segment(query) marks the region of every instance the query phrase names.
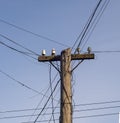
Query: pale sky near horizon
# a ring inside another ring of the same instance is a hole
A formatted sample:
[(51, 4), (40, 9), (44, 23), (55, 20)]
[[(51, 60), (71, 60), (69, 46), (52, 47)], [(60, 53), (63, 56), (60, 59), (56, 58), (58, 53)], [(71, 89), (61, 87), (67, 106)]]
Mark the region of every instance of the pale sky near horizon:
[[(95, 53), (95, 60), (86, 60), (81, 64), (76, 69), (73, 74), (73, 107), (75, 111), (73, 114), (73, 117), (91, 116), (103, 114), (111, 114), (115, 113), (115, 115), (111, 115), (98, 117), (90, 117), (74, 119), (72, 123), (118, 123), (118, 116), (117, 114), (120, 110), (120, 65), (120, 0), (110, 0), (110, 1), (95, 28), (88, 39), (88, 40), (84, 47), (84, 41), (81, 47), (83, 52), (87, 52), (87, 47), (91, 47), (93, 51), (100, 51), (100, 53)], [(1, 38), (1, 34), (33, 51), (41, 55), (42, 49), (46, 49), (46, 54), (50, 56), (52, 48), (55, 48), (58, 55), (61, 51), (69, 47), (72, 47), (82, 30), (95, 7), (98, 1), (98, 0), (69, 0), (64, 1), (64, 0), (59, 1), (55, 0), (0, 0), (0, 41), (10, 46), (22, 51), (27, 52), (27, 51), (12, 43), (8, 40), (2, 37)], [(37, 117), (14, 117), (18, 116), (32, 115), (34, 111), (32, 110), (31, 111), (5, 112), (3, 111), (8, 111), (28, 109), (33, 109), (36, 108), (43, 96), (39, 94), (37, 94), (33, 91), (25, 87), (20, 85), (16, 80), (44, 94), (49, 86), (49, 74), (50, 68), (48, 64), (41, 63), (31, 58), (12, 50), (0, 43), (0, 70), (8, 74), (9, 76), (7, 76), (0, 72), (0, 123), (19, 123), (33, 121)], [(105, 102), (119, 101), (115, 103), (108, 103), (96, 105), (77, 106), (75, 105), (81, 104)], [(37, 121), (49, 120), (51, 115), (42, 115)], [(109, 107), (117, 107), (118, 108), (110, 108), (98, 110), (82, 111), (80, 113), (80, 110), (89, 109)], [(60, 85), (54, 93), (55, 99), (59, 100)], [(30, 33), (31, 32), (49, 38), (50, 40), (44, 39)], [(57, 72), (53, 67), (52, 70), (52, 78), (53, 80)], [(48, 97), (43, 100), (43, 102), (39, 105), (39, 109), (43, 107)], [(14, 25), (30, 31), (26, 32), (13, 26)], [(53, 84), (54, 87), (59, 78), (59, 74)], [(51, 114), (51, 110), (45, 110), (43, 114), (46, 112)], [(47, 106), (47, 107), (51, 107), (51, 99)], [(59, 118), (59, 114), (55, 114), (55, 119)], [(101, 51), (119, 51), (117, 52), (103, 52)], [(54, 100), (54, 104), (56, 107), (57, 102)], [(34, 114), (37, 114), (41, 111), (39, 110)], [(10, 79), (11, 75), (15, 80)], [(47, 95), (48, 96), (50, 95), (50, 89)], [(55, 112), (60, 112), (57, 108)], [(33, 55), (36, 59), (38, 57)], [(57, 119), (55, 123), (59, 122)], [(14, 118), (8, 118), (13, 116)], [(75, 48), (78, 46), (76, 44)], [(104, 4), (105, 0), (103, 0)], [(59, 103), (57, 106), (59, 107)], [(8, 22), (9, 24), (5, 23)]]

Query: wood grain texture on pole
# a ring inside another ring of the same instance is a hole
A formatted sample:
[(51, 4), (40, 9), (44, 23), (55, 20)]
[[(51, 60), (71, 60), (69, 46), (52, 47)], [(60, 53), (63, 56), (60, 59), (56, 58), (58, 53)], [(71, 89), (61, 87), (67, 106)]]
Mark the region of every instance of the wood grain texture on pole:
[(67, 49), (61, 52), (61, 102), (60, 117), (60, 123), (72, 123), (72, 99), (71, 84), (71, 49)]

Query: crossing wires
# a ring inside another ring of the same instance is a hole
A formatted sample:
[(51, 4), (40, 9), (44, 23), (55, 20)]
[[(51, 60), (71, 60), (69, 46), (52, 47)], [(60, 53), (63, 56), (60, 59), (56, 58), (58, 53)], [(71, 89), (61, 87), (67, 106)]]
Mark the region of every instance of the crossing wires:
[(58, 85), (60, 81), (61, 80), (58, 80), (54, 88), (53, 89), (53, 90), (49, 97), (44, 105), (42, 109), (35, 119), (33, 123), (36, 123), (38, 119), (44, 110), (52, 96)]
[(2, 34), (0, 34), (0, 36), (4, 38), (10, 42), (11, 42), (16, 45), (26, 50), (32, 54), (38, 56), (39, 56), (39, 54), (29, 49), (22, 45), (11, 39), (9, 37)]
[(106, 1), (102, 0), (99, 0), (95, 8), (94, 9), (94, 10), (88, 20), (82, 31), (76, 40), (73, 46), (72, 47), (72, 51), (77, 43), (78, 43), (77, 47), (74, 49), (77, 49), (73, 52), (76, 53), (78, 48), (80, 48), (80, 47), (85, 39), (86, 35), (87, 37), (88, 31), (89, 33), (91, 29), (92, 29), (91, 33), (89, 34), (91, 34), (99, 20), (97, 19), (101, 19), (100, 18), (108, 4), (110, 0), (104, 0)]
[[(73, 111), (74, 114), (73, 119), (76, 120), (74, 119), (90, 118), (94, 118), (107, 116), (116, 115), (118, 114), (117, 111), (119, 111), (120, 107), (120, 100), (109, 100), (107, 101), (95, 102), (87, 103), (79, 104), (75, 105), (76, 109), (76, 110)], [(37, 113), (33, 115), (30, 115), (29, 112), (35, 110), (33, 109), (22, 109), (17, 110), (13, 109), (14, 110), (2, 111), (0, 113), (2, 115), (4, 115), (0, 117), (0, 120), (16, 119), (20, 118), (23, 119), (21, 118), (26, 118), (31, 116), (36, 117), (38, 114)], [(44, 116), (49, 116), (53, 114), (50, 112), (45, 113), (47, 114), (41, 114), (42, 118)], [(46, 118), (46, 119), (37, 121), (35, 122), (45, 122), (45, 121), (46, 120), (46, 122), (49, 122), (48, 118)], [(55, 111), (54, 114), (56, 116), (60, 115), (59, 114), (59, 112)], [(51, 107), (47, 107), (47, 109), (51, 110), (53, 108)], [(56, 121), (58, 120), (57, 117), (53, 120), (52, 118), (51, 121), (57, 120)], [(113, 109), (117, 112), (114, 112), (113, 114), (113, 110), (109, 110), (112, 109)], [(18, 113), (21, 113), (22, 111), (22, 114), (15, 115)], [(42, 110), (42, 108), (38, 108), (40, 109), (36, 109), (38, 110)], [(94, 112), (94, 111), (97, 111), (95, 115)], [(28, 123), (32, 122), (33, 123), (33, 121), (29, 121)], [(90, 112), (89, 116), (87, 113)], [(86, 108), (89, 106), (90, 106), (90, 108)], [(86, 113), (86, 114), (83, 115), (83, 113)], [(59, 107), (55, 107), (58, 108), (59, 110)]]

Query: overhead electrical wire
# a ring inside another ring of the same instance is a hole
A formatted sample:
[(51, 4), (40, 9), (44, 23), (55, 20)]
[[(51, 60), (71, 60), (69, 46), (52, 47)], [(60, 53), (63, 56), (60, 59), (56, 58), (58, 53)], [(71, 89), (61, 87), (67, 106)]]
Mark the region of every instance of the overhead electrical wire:
[[(95, 12), (96, 6), (95, 8), (91, 15), (88, 19), (84, 27), (83, 28), (82, 32), (80, 33), (72, 47), (72, 50), (74, 48), (76, 44), (79, 40), (80, 38), (79, 46), (80, 46), (85, 35), (91, 23), (90, 21), (92, 21), (93, 15)], [(75, 49), (75, 51), (74, 54), (76, 51)], [(99, 2), (100, 2), (100, 1), (99, 0)], [(77, 48), (76, 47), (76, 49), (77, 49)]]
[(34, 121), (34, 123), (36, 123), (38, 119), (44, 110), (52, 96), (58, 85), (60, 81), (61, 80), (58, 80), (52, 92), (46, 102), (42, 109)]
[(87, 115), (83, 116), (73, 117), (73, 119), (78, 119), (89, 118), (93, 118), (102, 117), (114, 115), (119, 115), (119, 113), (117, 112), (113, 113), (109, 113), (101, 114), (91, 115)]
[(100, 50), (93, 50), (92, 53), (99, 54), (107, 54), (116, 53), (120, 53), (120, 50), (102, 50), (104, 51)]
[(0, 40), (0, 44), (1, 44), (10, 49), (19, 53), (28, 57), (30, 57), (35, 60), (37, 60), (37, 58), (36, 58), (30, 55), (32, 54), (27, 52), (22, 51), (10, 46), (5, 43), (1, 41)]
[[(0, 72), (6, 76), (20, 85), (34, 92), (43, 96), (44, 97), (48, 98), (49, 97), (45, 94), (43, 94), (43, 93), (36, 90), (30, 87), (22, 82), (17, 80), (5, 72), (0, 69)], [(54, 98), (54, 100), (55, 100), (55, 99)]]
[[(53, 88), (52, 87), (53, 83), (55, 80), (58, 74), (57, 73), (52, 81), (51, 77), (51, 65), (50, 63), (49, 74), (49, 83), (50, 83), (49, 87), (46, 92), (47, 93), (50, 88), (50, 90), (52, 95), (51, 96), (52, 103), (51, 101), (52, 105), (52, 107), (51, 108), (49, 107), (44, 108), (44, 113), (40, 115), (44, 116), (49, 113), (45, 113), (49, 110), (47, 109), (50, 109), (52, 110), (51, 115), (52, 115), (49, 121), (50, 122), (53, 118), (54, 123), (55, 123), (55, 119), (54, 121), (55, 117), (54, 116), (54, 112), (56, 108), (56, 106), (55, 108), (53, 103), (55, 96), (53, 98), (53, 94), (52, 91), (53, 93)], [(39, 106), (43, 100), (43, 98), (39, 103), (34, 111), (33, 115), (33, 117), (35, 113), (39, 108)], [(58, 102), (59, 104), (59, 101)], [(46, 111), (45, 112), (45, 110), (46, 110)], [(32, 117), (32, 116), (31, 115), (31, 117)], [(29, 119), (29, 121), (30, 121), (30, 120)]]
[[(112, 100), (110, 101), (96, 102), (88, 103), (78, 104), (74, 105), (75, 107), (86, 106), (91, 106), (94, 105), (92, 106), (99, 105), (103, 105), (108, 104), (106, 105), (111, 104), (120, 103), (120, 100)], [(19, 109), (15, 110), (14, 108), (14, 110), (0, 111), (0, 113), (9, 113), (20, 112), (31, 111), (36, 109), (32, 108), (30, 109)], [(52, 109), (52, 107), (47, 107), (47, 109)], [(39, 108), (36, 110), (40, 110), (43, 108)], [(55, 108), (59, 108), (61, 107), (57, 107)]]
[[(102, 1), (103, 0), (99, 0), (99, 1), (96, 6), (92, 14), (88, 20), (87, 25), (86, 23), (84, 30), (83, 28), (83, 33), (80, 34), (77, 39), (74, 45), (73, 45), (74, 47), (77, 42), (79, 38), (81, 39), (80, 40), (74, 53), (76, 53), (77, 49), (78, 48), (79, 48), (84, 37), (93, 19)], [(81, 36), (81, 38), (79, 37)]]
[[(99, 10), (97, 17), (96, 15), (96, 19), (95, 16), (102, 2), (102, 0), (99, 0), (94, 10), (88, 20), (82, 31), (76, 40), (73, 46), (72, 47), (72, 51), (73, 49), (77, 43), (79, 40), (79, 42), (76, 49), (75, 48), (74, 55), (77, 51), (79, 47), (80, 49), (80, 45), (82, 44), (82, 42), (85, 38), (88, 33), (88, 32), (92, 27), (94, 23), (94, 22), (97, 18), (100, 13), (100, 12)], [(73, 70), (80, 64), (85, 60), (83, 60), (79, 62), (73, 69)], [(72, 66), (73, 66), (75, 62), (74, 62)], [(104, 7), (105, 2), (103, 5)], [(100, 20), (101, 15), (99, 18)], [(85, 44), (87, 42), (86, 40)], [(95, 26), (94, 27), (95, 29)]]
[[(48, 122), (49, 123), (52, 121), (55, 123), (56, 122), (55, 119), (55, 114), (59, 114), (59, 112), (56, 113), (55, 110), (60, 108), (58, 108), (58, 104), (60, 104), (60, 99), (57, 103), (55, 107), (53, 101), (53, 100), (53, 94), (51, 98), (51, 103), (48, 105), (49, 106), (45, 108), (46, 112), (45, 110), (43, 114), (45, 116), (47, 113), (49, 108), (50, 110), (50, 107), (49, 107), (52, 103), (51, 112), (52, 110), (50, 118)], [(49, 70), (49, 76), (50, 82), (51, 92), (52, 94), (52, 90), (54, 89), (52, 89), (53, 83), (51, 80), (51, 73), (52, 75), (51, 70), (51, 65), (52, 65), (51, 63)], [(58, 91), (55, 95), (54, 93), (54, 99), (56, 96), (57, 93), (58, 95)], [(56, 76), (58, 75), (57, 73)]]
[[(72, 48), (72, 50), (80, 38), (80, 42), (79, 42), (77, 47), (74, 53), (75, 54), (77, 50), (80, 46), (87, 36), (88, 34), (88, 37), (85, 42), (83, 46), (81, 46), (83, 47), (79, 49), (81, 50), (82, 52), (83, 48), (87, 42), (96, 26), (100, 19), (107, 6), (110, 1), (111, 0), (105, 0), (105, 1), (100, 9), (99, 8), (100, 6), (101, 3), (102, 5), (102, 0), (100, 0), (94, 10), (92, 14), (89, 18), (85, 26), (80, 34), (76, 40)], [(81, 63), (83, 62), (81, 60), (73, 69), (73, 70)], [(74, 62), (72, 66), (73, 66), (75, 62)], [(97, 16), (96, 13), (97, 13), (98, 13)], [(95, 16), (96, 15), (96, 16), (97, 17), (93, 17)], [(99, 10), (98, 12), (98, 8)]]
[[(61, 83), (61, 86), (63, 89), (66, 95), (66, 98), (68, 98), (69, 101), (71, 101), (69, 100), (69, 97), (63, 83)], [(59, 68), (56, 67), (54, 64), (52, 64), (52, 62), (50, 62), (51, 64), (55, 67), (55, 69), (57, 69), (57, 71), (60, 73)], [(54, 109), (56, 109), (56, 108), (52, 108), (54, 113)], [(63, 104), (65, 102), (65, 100), (63, 100)], [(53, 121), (55, 122), (55, 119), (53, 118)], [(49, 123), (51, 121), (51, 118), (50, 118)], [(65, 74), (64, 74), (65, 75)], [(54, 115), (54, 114), (53, 114)], [(53, 116), (54, 117), (54, 116)]]
[(80, 43), (81, 43), (81, 42), (80, 41)]
[[(53, 93), (51, 97), (52, 110), (52, 116), (54, 123), (55, 123), (54, 110), (54, 106)], [(51, 92), (51, 94), (53, 90), (52, 85), (51, 72), (51, 65), (50, 63), (49, 74), (49, 80)]]
[(20, 81), (17, 80), (8, 74), (4, 72), (0, 69), (0, 72), (9, 78), (14, 81), (18, 84), (34, 92), (38, 94), (45, 95), (40, 92), (32, 88), (25, 84)]
[(99, 53), (97, 54), (102, 53), (120, 53), (120, 50), (107, 50), (109, 51), (105, 50), (107, 51), (93, 51), (93, 53)]
[[(85, 112), (88, 111), (86, 112), (91, 111), (96, 111), (96, 110), (100, 111), (109, 109), (113, 109), (120, 108), (120, 105), (116, 105), (118, 106), (110, 106), (95, 108), (90, 108), (86, 109), (74, 110), (73, 113)], [(30, 115), (31, 114), (27, 114), (25, 115), (16, 115), (10, 116), (0, 117), (0, 121), (2, 119), (8, 119), (19, 118), (22, 117), (20, 118), (25, 117), (35, 116), (33, 117), (38, 116), (38, 114)], [(41, 114), (41, 116), (50, 115), (52, 115), (52, 113), (48, 113), (48, 112), (45, 114)], [(54, 115), (56, 115), (60, 113), (61, 112), (54, 112)], [(54, 121), (56, 119), (51, 120), (53, 119), (50, 120)]]
[[(82, 43), (82, 41), (84, 41), (90, 30), (91, 30), (91, 31), (86, 41), (81, 49), (81, 51), (88, 40), (90, 36), (95, 28), (101, 17), (107, 6), (110, 1), (111, 0), (105, 0), (105, 1), (102, 6), (98, 11), (98, 9), (101, 3), (99, 3), (103, 1), (101, 0), (100, 0), (94, 10), (92, 14), (89, 18), (85, 26), (80, 34), (76, 40), (72, 48), (75, 46), (79, 39), (80, 39), (80, 41), (76, 49), (77, 51), (78, 46), (79, 48)], [(95, 15), (97, 16), (95, 17), (94, 18)], [(95, 14), (97, 13), (97, 15)]]
[[(77, 118), (98, 117), (98, 116), (116, 115), (116, 113), (109, 113), (109, 114), (91, 115), (91, 116), (81, 116), (81, 117), (76, 117), (74, 119), (77, 119)], [(36, 122), (39, 122), (39, 121), (37, 121), (37, 119), (39, 118), (40, 115), (43, 115), (41, 114), (42, 113), (42, 111), (37, 116), (36, 120), (34, 121), (34, 123)], [(28, 54), (26, 52), (23, 52), (18, 50), (17, 52), (24, 53), (24, 54)], [(46, 105), (43, 107), (42, 110), (46, 109), (44, 107), (46, 107), (46, 106), (48, 102), (46, 102)], [(100, 108), (96, 108), (96, 110), (99, 110)], [(86, 110), (92, 110), (92, 109), (86, 109)], [(16, 51), (16, 49), (12, 48), (11, 49), (14, 49)], [(50, 93), (53, 94), (53, 91)], [(78, 43), (81, 44), (81, 42)], [(100, 52), (97, 52), (97, 53), (100, 53)], [(107, 108), (110, 108), (110, 107), (107, 107)], [(77, 111), (80, 111), (80, 110), (77, 110)], [(103, 108), (101, 108), (102, 110)], [(52, 98), (52, 95), (51, 95)], [(104, 107), (105, 110), (105, 107)], [(118, 107), (120, 107), (118, 106)], [(1, 43), (1, 42), (0, 42)], [(3, 43), (4, 44), (4, 43)], [(8, 46), (7, 47), (8, 47)], [(27, 49), (26, 49), (27, 50)], [(103, 51), (104, 52), (104, 51)], [(120, 52), (120, 51), (119, 51)], [(102, 53), (102, 52), (101, 53)], [(49, 98), (48, 98), (49, 99)], [(49, 100), (48, 100), (49, 101)], [(116, 106), (117, 107), (117, 106)], [(53, 107), (52, 107), (53, 108)], [(54, 119), (55, 120), (55, 119)], [(41, 121), (40, 122), (41, 122)]]
[[(83, 40), (85, 40), (86, 37), (88, 38), (86, 40), (84, 43), (81, 49), (82, 51), (84, 47), (88, 41), (91, 35), (91, 36), (95, 28), (99, 21), (100, 21), (100, 19), (103, 14), (106, 8), (106, 9), (110, 1), (110, 0), (106, 0), (103, 4), (99, 11), (98, 11), (98, 13), (92, 22), (89, 28), (84, 37)], [(89, 34), (89, 35), (88, 34)], [(88, 35), (88, 36), (87, 35)]]
[[(60, 114), (59, 110), (58, 112), (55, 112), (56, 109), (58, 109), (58, 104), (60, 104), (60, 101), (58, 101), (55, 107), (54, 105), (54, 109), (52, 106), (51, 108), (52, 112), (51, 113), (47, 113), (51, 111), (47, 109), (51, 107), (46, 108), (48, 107), (45, 108), (44, 113), (43, 113), (40, 115), (45, 117), (47, 115), (52, 115), (48, 117), (50, 117), (50, 118), (48, 122), (49, 123), (52, 121), (55, 122), (55, 117), (59, 115)], [(54, 113), (54, 117), (53, 119), (53, 115)], [(50, 103), (48, 106), (51, 105)], [(41, 120), (43, 119), (38, 119)], [(42, 116), (41, 118), (43, 118)], [(46, 110), (46, 111), (45, 112), (45, 110)]]
[[(110, 116), (119, 115), (119, 113), (117, 112), (113, 112), (115, 113), (107, 113), (103, 114), (89, 115), (80, 116), (76, 117), (78, 116), (72, 118), (74, 119), (72, 120), (79, 119), (92, 118), (96, 118), (101, 117)], [(39, 122), (48, 122), (49, 120), (47, 118), (46, 120), (36, 121)], [(21, 122), (24, 123), (34, 123), (34, 121), (29, 121), (31, 122)], [(57, 121), (59, 121), (59, 119), (54, 119)]]
[[(47, 94), (50, 88), (51, 90), (51, 87), (49, 86), (46, 91), (44, 95), (41, 99), (39, 103), (38, 104), (35, 109), (32, 110), (34, 111), (29, 119), (29, 121), (32, 117), (33, 115), (34, 117), (35, 112), (39, 109), (43, 109), (38, 107), (41, 106), (39, 105), (43, 102), (44, 98)], [(58, 74), (56, 74), (52, 82), (52, 84), (55, 80)], [(54, 98), (53, 99), (56, 101), (59, 101)], [(45, 108), (48, 109), (50, 109), (50, 107)], [(51, 93), (52, 93), (52, 92), (51, 91)]]
[[(96, 115), (98, 114), (94, 115), (87, 115), (83, 116), (73, 117), (73, 120), (76, 119), (88, 118), (92, 117), (90, 118), (95, 117), (106, 116), (115, 115), (119, 115), (119, 113), (117, 112), (113, 113), (100, 114)], [(31, 115), (18, 115), (14, 116), (2, 117), (1, 116), (0, 120), (6, 119), (10, 119), (23, 118), (28, 117)], [(42, 120), (40, 121), (35, 121), (38, 122), (49, 122), (49, 120)], [(34, 123), (34, 121), (30, 121), (28, 122), (21, 122), (24, 123)], [(56, 121), (60, 119), (55, 119)], [(50, 115), (49, 112), (48, 115)], [(38, 114), (34, 115), (35, 116)], [(52, 119), (51, 121), (53, 121)]]
[(39, 56), (39, 54), (31, 50), (20, 44), (6, 36), (2, 34), (0, 34), (0, 36), (4, 38), (18, 46), (26, 50), (34, 55)]
[(99, 1), (96, 6), (91, 16), (89, 21), (83, 34), (81, 38), (79, 43), (78, 44), (77, 48), (80, 46), (85, 35), (91, 24), (93, 19), (94, 19), (94, 17), (97, 11), (103, 0), (99, 0)]
[[(58, 100), (59, 101), (55, 100), (55, 97), (56, 95), (54, 96), (54, 98), (51, 96), (51, 98), (53, 98), (52, 100), (54, 99), (54, 101), (57, 101), (57, 105), (53, 107), (54, 106), (50, 107), (51, 104), (48, 105), (49, 106), (44, 108), (44, 112), (41, 115), (43, 116), (48, 115), (48, 113), (45, 113), (49, 111), (52, 110), (51, 117), (50, 116), (49, 123), (50, 123), (52, 119), (55, 119), (55, 118), (53, 118), (54, 113), (56, 109), (58, 109), (59, 107), (57, 107), (60, 102), (60, 101)], [(42, 108), (39, 108), (40, 103), (41, 104), (41, 101), (43, 101), (43, 99), (41, 100), (35, 109), (33, 109), (34, 110), (33, 117), (34, 117), (36, 111), (41, 110)], [(58, 73), (56, 75), (54, 78), (51, 83), (53, 87), (53, 83), (55, 81), (56, 78), (57, 77)], [(50, 85), (46, 92), (50, 89)], [(55, 120), (54, 120), (55, 123)], [(52, 95), (54, 95), (52, 94)], [(45, 110), (47, 110), (45, 111)], [(31, 116), (32, 117), (32, 115)], [(53, 89), (52, 89), (53, 90)], [(51, 92), (52, 93), (52, 92)], [(59, 112), (58, 112), (59, 113)], [(30, 120), (29, 121), (30, 121)]]
[[(48, 123), (49, 121), (47, 118), (46, 120), (41, 120), (36, 122), (38, 123), (39, 122), (44, 122), (42, 123), (47, 122)], [(31, 122), (20, 122), (23, 123), (34, 123), (34, 121), (29, 121)], [(60, 119), (55, 119), (57, 121)]]
[[(21, 118), (25, 118), (33, 116), (36, 117), (34, 116), (38, 116), (38, 114), (30, 115), (31, 114), (27, 114), (23, 115), (18, 115), (8, 116), (0, 117), (0, 120), (7, 119), (14, 119)], [(45, 114), (41, 114), (42, 116), (47, 115), (51, 115), (51, 113), (47, 113)], [(55, 112), (55, 114), (59, 114), (59, 112)]]
[(104, 101), (98, 102), (86, 103), (74, 105), (77, 106), (86, 106), (95, 105), (106, 104), (119, 103), (120, 103), (120, 100), (112, 100), (108, 101)]
[[(22, 115), (10, 116), (0, 117), (0, 120), (5, 119), (12, 119), (21, 118), (30, 117), (32, 115), (27, 114), (29, 115)], [(37, 116), (37, 114), (33, 115), (36, 116)]]
[(74, 112), (80, 112), (91, 111), (102, 110), (109, 109), (120, 108), (120, 105), (116, 105), (118, 106), (107, 106), (103, 107), (93, 108), (81, 109), (74, 110)]
[(51, 39), (47, 37), (33, 32), (21, 27), (11, 23), (2, 19), (0, 19), (0, 22), (4, 23), (13, 27), (20, 30), (28, 33), (38, 37), (42, 39), (44, 39), (57, 44), (65, 47), (69, 47), (69, 46), (59, 42), (55, 40)]
[[(0, 45), (1, 44), (10, 49), (24, 55), (38, 61), (38, 58), (32, 56), (34, 55), (38, 57), (39, 55), (39, 54), (33, 51), (18, 43), (4, 35), (0, 34), (0, 36), (6, 39), (20, 47), (28, 51), (29, 52), (27, 52), (20, 50), (17, 49), (11, 46), (10, 46), (2, 41), (0, 41)], [(48, 63), (43, 63), (46, 64), (50, 64)]]
[[(74, 110), (74, 113), (81, 112), (89, 111), (100, 110), (100, 111), (103, 110), (107, 109), (120, 108), (120, 105), (115, 105), (117, 106), (110, 106), (95, 108), (91, 108), (79, 110)], [(83, 116), (73, 117), (73, 119), (89, 118), (92, 117), (90, 118), (95, 117), (99, 117), (112, 115), (116, 115), (119, 113), (105, 113), (107, 114), (102, 113), (102, 114), (88, 115)], [(27, 115), (22, 115), (8, 116), (0, 117), (0, 120), (5, 119), (10, 119), (23, 118), (32, 116), (28, 114), (29, 115), (25, 114)], [(120, 102), (119, 100), (117, 101), (118, 100), (114, 101), (110, 101), (102, 102), (97, 103), (99, 102), (93, 103), (88, 103), (91, 104), (100, 104), (115, 103)], [(51, 119), (49, 120), (46, 121), (46, 120), (35, 121), (38, 122), (46, 122), (44, 121), (49, 122), (50, 120), (53, 121), (52, 119)], [(51, 113), (47, 113), (45, 114), (41, 114), (42, 116), (47, 115), (51, 115)], [(26, 123), (33, 123), (31, 122), (35, 123), (32, 121), (28, 121), (30, 122), (23, 122)], [(56, 113), (56, 115), (60, 113), (58, 112), (54, 112), (55, 115)], [(34, 114), (33, 116), (36, 117), (34, 116), (38, 116), (38, 114)], [(59, 119), (54, 119), (56, 121)], [(85, 103), (84, 105), (86, 105)], [(83, 104), (82, 105), (83, 107)]]
[(30, 53), (22, 51), (10, 46), (5, 43), (1, 41), (0, 40), (0, 44), (1, 44), (7, 47), (8, 48), (13, 50), (19, 53), (26, 55), (30, 55)]
[[(58, 104), (61, 102), (59, 101), (56, 106), (52, 109), (53, 111), (53, 112), (48, 122), (49, 123), (52, 121), (53, 114), (60, 114), (60, 112), (55, 112), (55, 109), (56, 111)], [(54, 117), (53, 121), (55, 122), (56, 121)]]

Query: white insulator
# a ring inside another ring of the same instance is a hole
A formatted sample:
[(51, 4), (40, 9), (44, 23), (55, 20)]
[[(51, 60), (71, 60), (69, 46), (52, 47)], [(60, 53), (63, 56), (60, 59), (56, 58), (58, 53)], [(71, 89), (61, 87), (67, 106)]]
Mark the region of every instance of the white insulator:
[(55, 49), (53, 47), (52, 51), (52, 55), (55, 55), (56, 53)]
[(46, 54), (46, 50), (42, 50), (42, 55), (45, 56)]

